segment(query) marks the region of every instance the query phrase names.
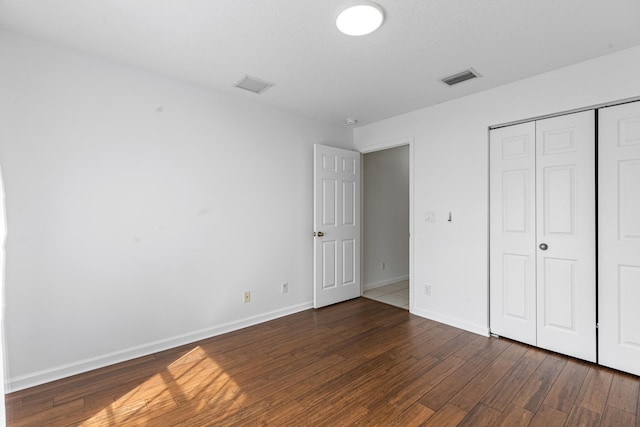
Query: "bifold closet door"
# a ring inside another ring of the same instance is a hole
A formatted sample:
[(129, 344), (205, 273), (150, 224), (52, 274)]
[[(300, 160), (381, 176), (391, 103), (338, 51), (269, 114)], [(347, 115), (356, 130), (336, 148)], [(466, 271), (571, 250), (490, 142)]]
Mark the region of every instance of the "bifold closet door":
[(521, 124), (492, 130), (490, 134), (490, 332), (536, 346), (536, 250), (535, 197), (535, 122)]
[(536, 121), (536, 167), (537, 269), (537, 346), (590, 361), (596, 362), (596, 184), (595, 161), (595, 112), (593, 110)]
[(596, 360), (595, 215), (595, 112), (588, 111), (492, 130), (490, 138), (490, 326), (493, 333), (551, 350), (592, 361)]
[(598, 259), (599, 363), (603, 365), (640, 375), (640, 101), (602, 109), (599, 113), (599, 174), (598, 185), (599, 201), (598, 234), (599, 255)]

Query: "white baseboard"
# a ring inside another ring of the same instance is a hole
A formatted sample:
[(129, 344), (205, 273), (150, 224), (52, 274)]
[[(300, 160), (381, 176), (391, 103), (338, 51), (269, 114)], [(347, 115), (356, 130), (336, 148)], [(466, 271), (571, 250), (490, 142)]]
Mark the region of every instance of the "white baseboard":
[(395, 283), (409, 279), (409, 275), (404, 275), (402, 276), (401, 276), (373, 283), (363, 285), (363, 290), (365, 291), (374, 289), (380, 287)]
[(465, 321), (460, 319), (450, 317), (424, 309), (415, 308), (410, 311), (413, 314), (441, 323), (483, 336), (490, 336), (490, 331), (488, 325), (482, 325)]
[(27, 374), (10, 378), (5, 387), (7, 393), (16, 391), (50, 382), (71, 376), (151, 354), (212, 337), (261, 323), (312, 308), (312, 301), (293, 306), (209, 328), (178, 336), (133, 347), (119, 351)]

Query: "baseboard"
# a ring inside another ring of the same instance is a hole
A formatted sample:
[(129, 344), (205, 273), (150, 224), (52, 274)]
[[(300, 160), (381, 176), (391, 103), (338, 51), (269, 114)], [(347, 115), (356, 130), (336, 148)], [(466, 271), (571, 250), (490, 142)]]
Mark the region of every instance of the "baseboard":
[(405, 275), (401, 276), (373, 283), (363, 285), (363, 290), (365, 291), (374, 289), (380, 287), (395, 283), (402, 281), (409, 280), (409, 275)]
[(314, 306), (311, 301), (282, 309), (228, 323), (182, 335), (154, 342), (91, 358), (20, 376), (9, 378), (5, 388), (7, 393), (16, 391), (39, 385), (122, 362), (198, 341), (275, 319), (309, 309)]
[(413, 308), (410, 312), (418, 316), (422, 317), (441, 323), (483, 336), (490, 336), (490, 331), (488, 325), (481, 325), (469, 322), (459, 319), (447, 316), (427, 310)]

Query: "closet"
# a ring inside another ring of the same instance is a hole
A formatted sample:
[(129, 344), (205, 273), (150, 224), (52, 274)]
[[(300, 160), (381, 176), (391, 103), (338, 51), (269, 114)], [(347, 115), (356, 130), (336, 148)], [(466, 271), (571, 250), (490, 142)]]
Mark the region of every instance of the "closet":
[(586, 111), (493, 130), (490, 136), (490, 308), (491, 333), (590, 361), (596, 361), (596, 341), (595, 174), (595, 111)]
[(492, 333), (550, 350), (640, 375), (640, 101), (493, 129), (490, 133), (490, 327)]

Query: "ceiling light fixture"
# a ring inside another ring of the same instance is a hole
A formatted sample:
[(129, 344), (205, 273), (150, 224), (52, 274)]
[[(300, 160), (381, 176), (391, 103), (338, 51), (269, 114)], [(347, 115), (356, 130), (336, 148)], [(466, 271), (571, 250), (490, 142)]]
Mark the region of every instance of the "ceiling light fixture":
[(350, 3), (350, 5), (339, 13), (336, 20), (336, 27), (343, 33), (352, 36), (359, 36), (369, 34), (378, 29), (382, 24), (384, 20), (384, 12), (381, 6), (373, 1), (365, 0), (358, 0)]
[(355, 118), (350, 117), (345, 119), (345, 123), (352, 126), (358, 123), (358, 120)]

